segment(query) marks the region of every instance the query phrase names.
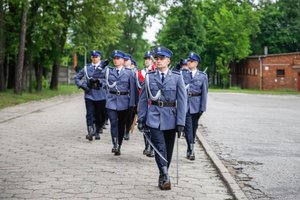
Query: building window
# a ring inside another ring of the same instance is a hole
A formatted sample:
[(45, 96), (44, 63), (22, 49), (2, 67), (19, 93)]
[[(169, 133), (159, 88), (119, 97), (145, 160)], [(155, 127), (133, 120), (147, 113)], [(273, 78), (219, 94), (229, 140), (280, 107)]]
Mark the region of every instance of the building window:
[(277, 71), (276, 75), (279, 76), (285, 76), (285, 70), (283, 69), (277, 69)]
[(258, 70), (256, 68), (255, 70), (255, 75), (259, 74), (258, 73)]

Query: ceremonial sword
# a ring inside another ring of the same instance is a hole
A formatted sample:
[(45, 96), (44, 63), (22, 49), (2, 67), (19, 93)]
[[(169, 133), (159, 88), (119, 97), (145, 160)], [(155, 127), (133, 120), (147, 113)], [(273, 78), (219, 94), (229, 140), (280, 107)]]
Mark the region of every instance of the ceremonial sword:
[(144, 136), (145, 136), (145, 137), (147, 141), (153, 149), (155, 152), (156, 153), (167, 163), (169, 162), (164, 158), (164, 157), (157, 149), (153, 144), (151, 141), (151, 140), (145, 132), (146, 131), (142, 131)]

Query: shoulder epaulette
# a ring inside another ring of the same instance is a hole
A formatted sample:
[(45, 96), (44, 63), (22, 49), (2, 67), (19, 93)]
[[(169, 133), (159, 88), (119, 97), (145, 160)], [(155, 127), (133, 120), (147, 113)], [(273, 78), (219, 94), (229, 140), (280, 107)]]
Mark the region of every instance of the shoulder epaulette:
[(181, 75), (180, 71), (172, 70), (172, 73), (179, 75)]
[(115, 67), (110, 66), (106, 66), (110, 69), (114, 69)]
[(151, 71), (148, 71), (147, 74), (151, 74), (155, 73), (155, 70)]
[(200, 73), (206, 75), (207, 77), (207, 74), (205, 72), (201, 71), (200, 72)]
[(127, 67), (124, 69), (129, 70), (133, 70), (131, 68), (127, 68)]

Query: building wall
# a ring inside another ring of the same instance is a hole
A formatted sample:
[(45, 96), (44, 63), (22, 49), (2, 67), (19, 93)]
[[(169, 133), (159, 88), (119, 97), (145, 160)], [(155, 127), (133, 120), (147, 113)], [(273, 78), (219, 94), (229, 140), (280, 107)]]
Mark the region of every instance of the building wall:
[[(300, 54), (296, 55), (284, 55), (270, 56), (263, 59), (263, 89), (267, 90), (280, 89), (289, 89), (298, 90), (298, 70), (293, 68), (294, 64), (294, 59), (300, 58)], [(284, 75), (279, 75), (277, 74), (277, 70), (284, 70)]]
[[(236, 64), (231, 65), (232, 84), (235, 85), (242, 87), (240, 88), (259, 89), (260, 87), (260, 64), (262, 67), (262, 89), (266, 90), (287, 89), (296, 90), (300, 90), (298, 81), (298, 73), (300, 73), (300, 52), (295, 53), (279, 54), (268, 55), (266, 56), (257, 56), (249, 57)], [(261, 64), (259, 59), (259, 58), (261, 58)]]
[(253, 89), (259, 89), (259, 63), (258, 59), (248, 59), (241, 61), (241, 62), (234, 65), (234, 67), (232, 66), (231, 70), (232, 80), (232, 84), (236, 86), (238, 86), (244, 89), (244, 88)]

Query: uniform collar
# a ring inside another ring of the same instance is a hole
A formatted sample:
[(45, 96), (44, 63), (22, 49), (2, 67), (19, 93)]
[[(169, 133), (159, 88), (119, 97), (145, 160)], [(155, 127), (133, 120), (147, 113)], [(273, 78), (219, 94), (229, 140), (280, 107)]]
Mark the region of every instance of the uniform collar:
[(192, 75), (194, 77), (198, 70), (196, 69), (192, 70), (191, 69)]
[(160, 77), (162, 73), (164, 73), (164, 75), (167, 75), (169, 71), (168, 67), (167, 70), (164, 72), (162, 72), (159, 70), (158, 71), (160, 75)]
[(124, 67), (125, 66), (123, 66), (122, 66), (118, 68), (117, 67), (114, 69), (119, 70), (121, 71)]
[(100, 65), (101, 61), (99, 61), (99, 62), (95, 64), (94, 63), (90, 63), (93, 64), (91, 65), (96, 67)]

